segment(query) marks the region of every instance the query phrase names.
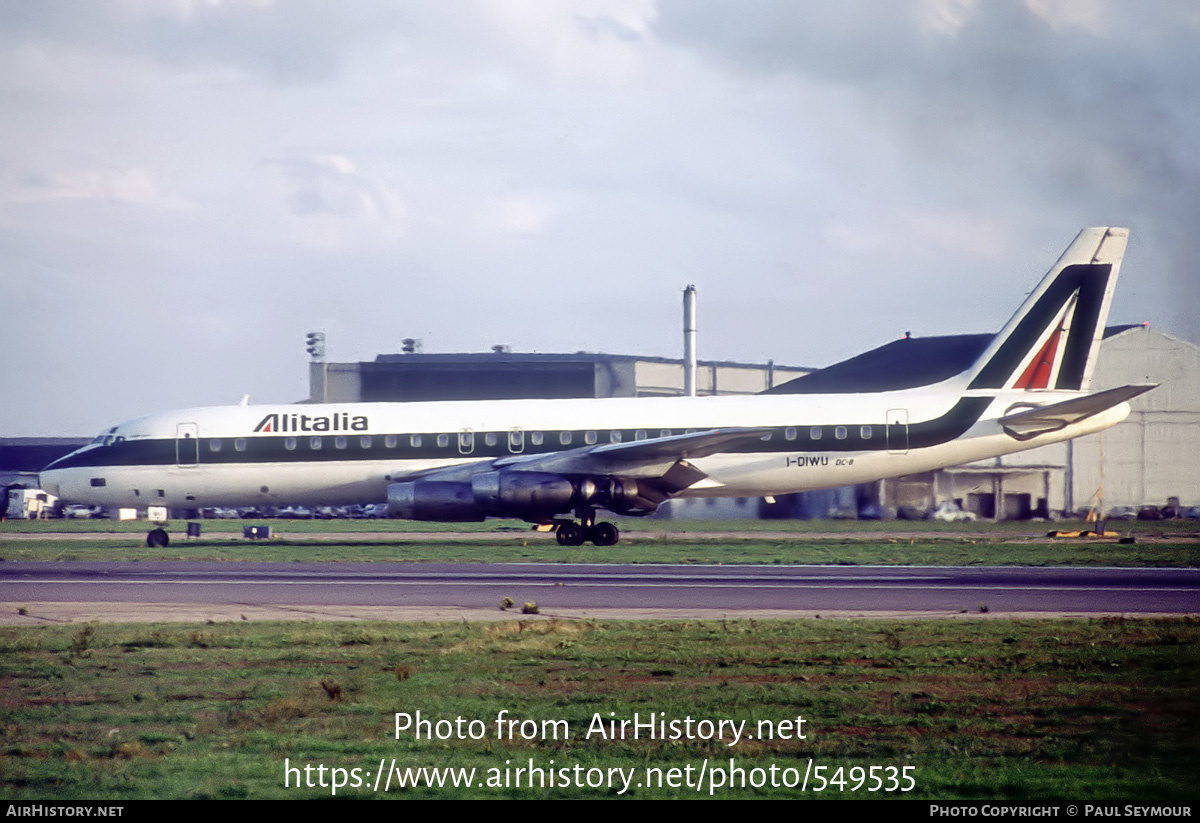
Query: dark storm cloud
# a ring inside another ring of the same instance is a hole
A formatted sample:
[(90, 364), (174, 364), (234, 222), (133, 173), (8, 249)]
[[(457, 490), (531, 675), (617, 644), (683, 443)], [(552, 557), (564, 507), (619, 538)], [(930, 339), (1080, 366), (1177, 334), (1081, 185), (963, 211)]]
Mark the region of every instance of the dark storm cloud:
[(1145, 247), (1142, 264), (1162, 268), (1178, 302), (1172, 331), (1200, 342), (1194, 308), (1200, 299), (1200, 147), (1200, 15), (1193, 3), (1116, 4), (1051, 2), (921, 3), (783, 3), (761, 0), (732, 4), (711, 0), (661, 0), (654, 31), (666, 41), (720, 61), (734, 72), (783, 75), (855, 89), (877, 115), (874, 127), (888, 133), (924, 175), (946, 187), (946, 199), (979, 202), (990, 192), (1022, 191), (1029, 197), (1079, 214), (1084, 222), (1130, 223), (1136, 241)]

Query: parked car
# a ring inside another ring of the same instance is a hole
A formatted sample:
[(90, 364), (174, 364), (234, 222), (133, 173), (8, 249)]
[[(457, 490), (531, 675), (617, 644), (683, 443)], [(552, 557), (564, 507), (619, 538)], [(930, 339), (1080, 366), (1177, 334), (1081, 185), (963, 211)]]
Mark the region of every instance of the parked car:
[(945, 522), (973, 522), (977, 520), (977, 516), (975, 513), (962, 510), (959, 506), (952, 501), (943, 501), (929, 514), (929, 519)]

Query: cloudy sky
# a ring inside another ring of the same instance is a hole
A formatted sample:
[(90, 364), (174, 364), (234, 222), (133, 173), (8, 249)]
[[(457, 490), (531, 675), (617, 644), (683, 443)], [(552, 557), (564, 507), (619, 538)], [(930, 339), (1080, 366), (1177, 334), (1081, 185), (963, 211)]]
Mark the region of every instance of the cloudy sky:
[(1141, 322), (1200, 343), (1200, 6), (1190, 0), (881, 0), (869, 2), (770, 0), (488, 0), (336, 3), (312, 0), (0, 0), (0, 436), (88, 435), (121, 420), (171, 408), (237, 402), (289, 402), (308, 395), (304, 332), (325, 330), (331, 361), (370, 359), (418, 336), (430, 352), (480, 351), (502, 342), (517, 351), (586, 351), (680, 356), (680, 290), (690, 282), (699, 287), (701, 357), (823, 366), (900, 336), (998, 329), (1082, 225), (1128, 225), (1133, 233), (1110, 322)]

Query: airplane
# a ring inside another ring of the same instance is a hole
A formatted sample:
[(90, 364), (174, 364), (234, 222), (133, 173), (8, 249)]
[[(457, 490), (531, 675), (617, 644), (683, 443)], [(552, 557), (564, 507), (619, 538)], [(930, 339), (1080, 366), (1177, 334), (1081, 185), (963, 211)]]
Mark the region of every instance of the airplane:
[[(612, 546), (620, 539), (616, 524), (595, 520), (599, 509), (626, 516), (649, 516), (671, 497), (762, 497), (863, 483), (991, 458), (1102, 431), (1129, 415), (1128, 400), (1155, 386), (1133, 385), (1097, 392), (1088, 389), (1128, 237), (1127, 228), (1085, 228), (974, 363), (965, 371), (930, 384), (876, 392), (808, 393), (798, 377), (795, 390), (739, 396), (223, 406), (167, 412), (119, 424), (43, 470), (40, 485), (68, 503), (132, 508), (350, 504), (386, 501), (390, 515), (412, 520), (475, 521), (493, 517), (518, 518), (555, 530), (560, 546)], [(159, 526), (146, 537), (150, 546), (166, 546), (168, 534)]]

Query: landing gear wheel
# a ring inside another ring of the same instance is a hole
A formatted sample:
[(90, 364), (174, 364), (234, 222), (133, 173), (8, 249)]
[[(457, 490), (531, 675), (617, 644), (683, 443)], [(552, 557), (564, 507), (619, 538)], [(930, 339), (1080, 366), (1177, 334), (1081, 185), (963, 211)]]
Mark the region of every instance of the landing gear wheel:
[(607, 522), (599, 522), (591, 529), (590, 540), (597, 546), (611, 546), (616, 545), (619, 540), (619, 530), (613, 523)]
[(556, 534), (557, 543), (562, 546), (579, 546), (584, 543), (585, 535), (582, 526), (573, 522), (564, 522), (558, 528)]
[(147, 546), (153, 548), (165, 548), (169, 543), (169, 536), (165, 530), (160, 527), (149, 532), (146, 539)]

